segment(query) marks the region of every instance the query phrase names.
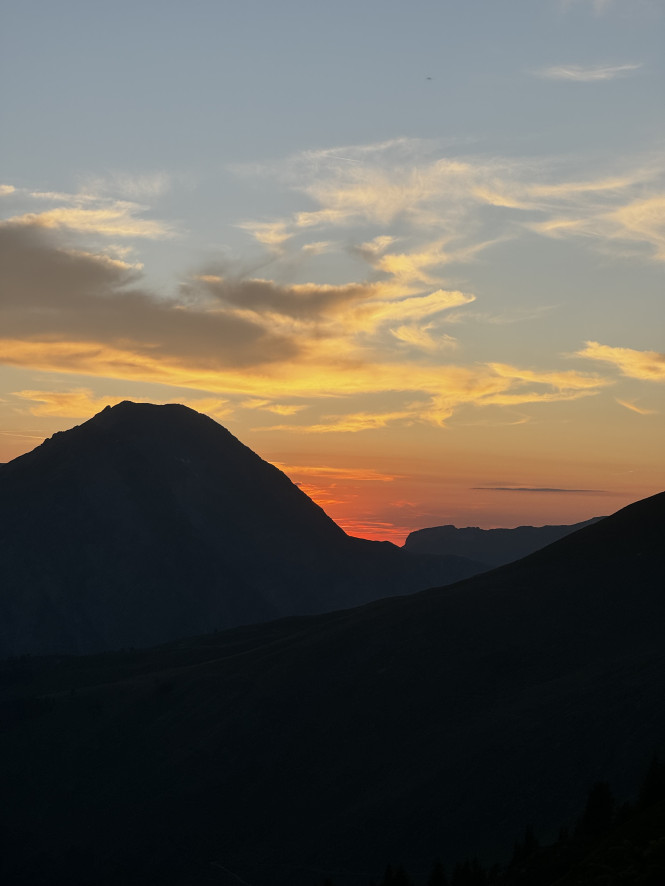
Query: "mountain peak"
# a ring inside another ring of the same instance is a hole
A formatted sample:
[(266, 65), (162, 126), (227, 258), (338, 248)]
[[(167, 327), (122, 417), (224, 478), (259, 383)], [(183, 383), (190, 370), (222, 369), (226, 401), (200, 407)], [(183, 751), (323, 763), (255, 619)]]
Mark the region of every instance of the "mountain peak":
[(285, 474), (256, 454), (210, 417), (180, 404), (158, 405), (125, 401), (108, 407), (81, 425), (57, 434), (0, 471), (0, 588), (6, 589), (0, 626), (0, 655), (34, 651), (84, 651), (148, 645), (217, 628), (345, 607), (457, 580), (479, 571), (479, 565), (460, 558), (421, 558), (388, 545), (351, 538)]
[(172, 421), (188, 417), (195, 420), (206, 419), (212, 422), (213, 420), (191, 408), (182, 404), (173, 403), (165, 404), (155, 404), (147, 402), (139, 402), (124, 400), (116, 404), (106, 406), (89, 421), (94, 422), (106, 422), (111, 421), (115, 422), (132, 420), (141, 421), (155, 421), (162, 417)]

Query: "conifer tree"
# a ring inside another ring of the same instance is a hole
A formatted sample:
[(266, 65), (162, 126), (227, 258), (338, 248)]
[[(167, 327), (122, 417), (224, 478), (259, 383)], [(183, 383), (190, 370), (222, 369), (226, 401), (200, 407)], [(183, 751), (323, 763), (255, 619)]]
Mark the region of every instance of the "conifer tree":
[(438, 860), (434, 865), (429, 875), (427, 882), (427, 886), (448, 886), (448, 881), (443, 864)]
[(658, 754), (654, 754), (652, 758), (641, 786), (639, 793), (638, 803), (641, 808), (645, 808), (662, 799), (665, 798), (665, 764), (661, 763)]
[(590, 789), (585, 809), (578, 826), (580, 837), (593, 839), (601, 835), (611, 827), (614, 821), (615, 801), (608, 782), (596, 782)]

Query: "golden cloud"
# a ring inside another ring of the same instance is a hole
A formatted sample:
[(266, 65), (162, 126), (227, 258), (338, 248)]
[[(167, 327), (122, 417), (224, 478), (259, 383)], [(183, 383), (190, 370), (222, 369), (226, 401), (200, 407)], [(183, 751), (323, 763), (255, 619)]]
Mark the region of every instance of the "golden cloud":
[(587, 341), (584, 349), (576, 352), (576, 356), (582, 357), (614, 365), (626, 376), (632, 378), (651, 381), (665, 381), (665, 354), (652, 351), (643, 351), (627, 348), (606, 346), (594, 341)]
[(586, 375), (573, 370), (546, 372), (524, 369), (507, 364), (497, 363), (491, 363), (490, 366), (494, 372), (502, 378), (510, 379), (520, 382), (530, 382), (543, 385), (549, 385), (560, 391), (571, 390), (596, 390), (600, 387), (610, 384), (610, 381), (595, 375)]
[(413, 410), (408, 410), (377, 413), (360, 412), (327, 417), (323, 422), (307, 425), (294, 426), (290, 425), (276, 425), (262, 430), (295, 430), (310, 433), (354, 433), (359, 431), (372, 430), (385, 427), (394, 422), (402, 420), (413, 420)]
[(636, 200), (607, 214), (605, 219), (616, 225), (616, 236), (626, 239), (648, 242), (654, 246), (656, 259), (665, 260), (665, 194), (659, 194), (647, 199)]
[[(245, 400), (243, 404), (291, 417), (304, 407), (289, 401), (390, 394), (397, 405), (316, 417), (302, 429), (312, 432), (351, 432), (420, 421), (442, 424), (463, 404), (487, 405), (558, 401), (597, 392), (608, 382), (594, 374), (526, 370), (502, 364), (461, 366), (435, 363), (432, 356), (407, 362), (394, 359), (394, 339), (429, 349), (433, 326), (421, 322), (443, 311), (471, 303), (474, 295), (440, 289), (427, 295), (402, 296), (393, 281), (325, 286), (310, 283), (283, 287), (269, 280), (227, 280), (219, 274), (204, 273), (182, 288), (178, 299), (165, 300), (140, 287), (140, 275), (121, 262), (63, 248), (52, 232), (35, 225), (0, 225), (0, 360), (9, 365), (111, 378), (160, 383)], [(88, 414), (95, 407), (81, 390), (41, 401), (43, 409), (77, 409)], [(226, 415), (229, 407), (216, 399), (204, 409)]]
[(433, 335), (431, 331), (436, 328), (432, 322), (423, 326), (413, 325), (403, 325), (395, 329), (390, 330), (391, 334), (399, 341), (405, 344), (424, 351), (433, 352), (444, 348), (449, 349), (454, 348), (458, 345), (456, 339), (448, 334), (440, 333)]
[(29, 407), (30, 414), (38, 416), (46, 415), (73, 418), (84, 418), (101, 411), (106, 405), (114, 405), (122, 401), (125, 397), (95, 397), (90, 389), (80, 388), (68, 391), (55, 391), (23, 390), (15, 392), (12, 395), (35, 404)]
[[(92, 390), (87, 388), (78, 388), (67, 391), (21, 390), (11, 395), (34, 403), (28, 409), (28, 413), (37, 416), (53, 416), (71, 418), (85, 418), (100, 411), (107, 405), (114, 405), (127, 399), (123, 396), (94, 396)], [(183, 404), (216, 418), (228, 416), (232, 411), (227, 401), (219, 398), (197, 397), (180, 400)]]
[(239, 404), (242, 408), (254, 410), (255, 409), (263, 409), (272, 413), (285, 416), (293, 415), (306, 408), (306, 404), (283, 404), (275, 403), (268, 399), (254, 398), (244, 401)]
[[(357, 329), (371, 329), (381, 324), (423, 320), (443, 311), (469, 304), (475, 300), (475, 296), (457, 291), (438, 290), (425, 296), (414, 296), (401, 299), (381, 300), (370, 300), (346, 311), (343, 318)], [(376, 288), (390, 291), (390, 287), (376, 287)]]
[(656, 410), (640, 407), (633, 403), (617, 398), (615, 398), (617, 403), (622, 406), (631, 411), (640, 415), (651, 415), (658, 414)]
[(62, 207), (39, 213), (29, 213), (9, 219), (9, 223), (16, 225), (26, 225), (59, 230), (66, 229), (79, 232), (126, 238), (164, 239), (175, 235), (171, 226), (159, 221), (140, 218), (138, 214), (143, 208), (136, 204), (124, 201), (114, 201), (111, 205), (102, 208)]
[(293, 236), (288, 230), (286, 222), (282, 221), (276, 222), (244, 222), (237, 225), (240, 229), (245, 230), (253, 236), (259, 243), (276, 249)]

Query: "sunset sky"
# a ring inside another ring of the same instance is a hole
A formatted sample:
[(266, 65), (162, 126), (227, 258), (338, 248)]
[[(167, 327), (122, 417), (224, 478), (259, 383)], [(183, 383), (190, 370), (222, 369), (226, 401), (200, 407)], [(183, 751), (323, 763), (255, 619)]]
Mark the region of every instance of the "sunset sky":
[(312, 0), (132, 0), (23, 0), (2, 5), (0, 36), (0, 461), (6, 461), (120, 400), (185, 403), (212, 416), (264, 458), (278, 465), (351, 534), (401, 541), (409, 530), (446, 523), (488, 527), (573, 522), (611, 511), (665, 488), (665, 280), (665, 7), (660, 0), (340, 0), (328, 4)]

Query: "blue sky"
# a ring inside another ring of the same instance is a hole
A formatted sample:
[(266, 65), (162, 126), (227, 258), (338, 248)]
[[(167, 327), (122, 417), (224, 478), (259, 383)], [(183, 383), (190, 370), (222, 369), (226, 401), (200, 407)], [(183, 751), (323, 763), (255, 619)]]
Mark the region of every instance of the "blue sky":
[(657, 0), (545, 0), (541, 2), (189, 2), (29, 2), (6, 4), (2, 15), (0, 132), (0, 241), (5, 269), (0, 301), (0, 461), (124, 398), (185, 402), (210, 413), (265, 457), (278, 462), (351, 531), (391, 538), (435, 521), (492, 525), (573, 520), (608, 511), (663, 487), (663, 264), (665, 257), (664, 57), (665, 11)]

